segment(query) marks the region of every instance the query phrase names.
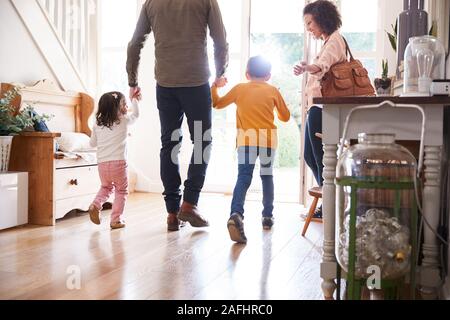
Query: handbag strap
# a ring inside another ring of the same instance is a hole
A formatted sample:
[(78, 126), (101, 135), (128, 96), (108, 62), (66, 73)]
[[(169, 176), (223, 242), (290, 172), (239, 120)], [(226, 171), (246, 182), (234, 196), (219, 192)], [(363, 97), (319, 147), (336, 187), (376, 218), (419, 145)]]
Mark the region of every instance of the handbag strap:
[(354, 60), (354, 58), (346, 40), (345, 37), (342, 36), (343, 39), (346, 47), (346, 55), (347, 53), (349, 54), (351, 59), (349, 60), (352, 61)]

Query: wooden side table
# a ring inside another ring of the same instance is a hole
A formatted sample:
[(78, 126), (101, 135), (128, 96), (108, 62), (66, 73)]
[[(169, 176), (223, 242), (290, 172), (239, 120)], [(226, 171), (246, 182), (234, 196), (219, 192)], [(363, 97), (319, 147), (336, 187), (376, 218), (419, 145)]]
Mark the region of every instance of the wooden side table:
[[(443, 121), (444, 107), (450, 106), (450, 97), (352, 97), (330, 98), (315, 98), (313, 103), (323, 105), (322, 127), (324, 155), (323, 160), (324, 166), (323, 175), (324, 179), (323, 192), (323, 213), (324, 235), (321, 268), (322, 288), (325, 299), (332, 299), (336, 286), (336, 268), (337, 264), (335, 256), (335, 183), (338, 145), (343, 129), (346, 117), (353, 107), (361, 105), (379, 104), (386, 100), (399, 104), (415, 104), (423, 107), (426, 116), (424, 144), (424, 176), (425, 180), (423, 192), (423, 214), (434, 230), (438, 228), (440, 208), (441, 152), (444, 141), (443, 129), (444, 125)], [(386, 106), (378, 109), (372, 109), (354, 116), (347, 135), (349, 139), (356, 138), (358, 133), (362, 132), (371, 133), (396, 133), (396, 140), (420, 140), (420, 125), (421, 117), (419, 111), (402, 108), (394, 108)], [(428, 225), (424, 225), (424, 231), (422, 249), (421, 253), (423, 258), (419, 270), (419, 281), (421, 294), (424, 299), (437, 299), (439, 286), (442, 280), (440, 274), (440, 243)]]

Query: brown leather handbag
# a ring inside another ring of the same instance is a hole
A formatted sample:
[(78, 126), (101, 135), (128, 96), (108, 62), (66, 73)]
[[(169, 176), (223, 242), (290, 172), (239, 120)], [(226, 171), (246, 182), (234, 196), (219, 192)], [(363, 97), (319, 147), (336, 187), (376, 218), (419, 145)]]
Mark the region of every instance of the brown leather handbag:
[(368, 72), (359, 60), (354, 59), (346, 40), (343, 37), (346, 47), (346, 52), (350, 55), (350, 60), (335, 64), (329, 70), (322, 78), (320, 82), (322, 95), (324, 97), (362, 96), (375, 96), (375, 91), (368, 76)]

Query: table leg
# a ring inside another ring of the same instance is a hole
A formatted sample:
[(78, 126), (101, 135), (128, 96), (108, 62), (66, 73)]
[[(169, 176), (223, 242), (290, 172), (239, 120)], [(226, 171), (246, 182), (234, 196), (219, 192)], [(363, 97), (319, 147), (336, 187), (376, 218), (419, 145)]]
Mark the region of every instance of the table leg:
[[(424, 161), (425, 168), (424, 172), (425, 176), (425, 184), (422, 197), (423, 215), (434, 230), (436, 231), (439, 223), (440, 209), (440, 163), (441, 149), (437, 146), (425, 146)], [(422, 250), (423, 258), (420, 270), (420, 276), (421, 294), (424, 299), (436, 299), (438, 296), (438, 287), (441, 281), (439, 268), (440, 268), (439, 248), (438, 239), (424, 221), (424, 241)]]
[(323, 222), (324, 234), (322, 259), (320, 271), (322, 282), (321, 286), (325, 299), (333, 299), (334, 292), (336, 288), (336, 282), (335, 284), (337, 266), (336, 262), (335, 253), (335, 188), (334, 180), (336, 175), (337, 153), (337, 144), (326, 144), (324, 147), (324, 156), (323, 160), (324, 166), (323, 175), (324, 179), (323, 192), (323, 202), (322, 206), (323, 216)]

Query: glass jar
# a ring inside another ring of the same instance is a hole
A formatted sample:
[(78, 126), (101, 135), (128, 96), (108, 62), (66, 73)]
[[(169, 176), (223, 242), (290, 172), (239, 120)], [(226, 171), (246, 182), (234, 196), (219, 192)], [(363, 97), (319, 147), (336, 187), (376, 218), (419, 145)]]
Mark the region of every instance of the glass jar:
[(417, 212), (414, 191), (414, 183), (416, 168), (416, 161), (413, 155), (405, 148), (395, 143), (395, 134), (371, 134), (359, 133), (358, 138), (358, 144), (352, 146), (343, 153), (338, 162), (336, 184), (337, 184), (336, 251), (337, 260), (342, 268), (353, 278), (365, 279), (372, 274), (374, 265), (379, 267), (382, 279), (396, 279), (406, 274), (410, 268), (410, 263), (415, 260), (415, 245), (417, 220)]
[(445, 79), (445, 60), (446, 56), (444, 47), (438, 39), (432, 36), (411, 37), (404, 53), (404, 77), (403, 96), (413, 95), (415, 96), (426, 95), (430, 95), (430, 87), (433, 79)]

